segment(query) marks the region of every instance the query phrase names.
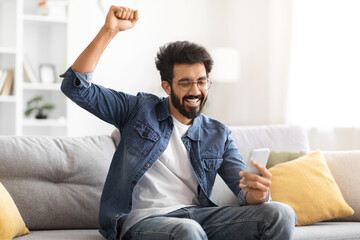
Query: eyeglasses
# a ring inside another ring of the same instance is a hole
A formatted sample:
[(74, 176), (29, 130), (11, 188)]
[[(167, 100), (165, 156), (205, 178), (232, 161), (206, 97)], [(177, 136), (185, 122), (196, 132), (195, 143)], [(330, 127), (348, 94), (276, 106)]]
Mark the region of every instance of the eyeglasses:
[(212, 82), (207, 78), (205, 79), (200, 79), (194, 82), (189, 79), (182, 79), (177, 82), (179, 83), (176, 83), (182, 91), (186, 92), (190, 90), (193, 84), (196, 84), (199, 90), (204, 91), (208, 90), (211, 86)]

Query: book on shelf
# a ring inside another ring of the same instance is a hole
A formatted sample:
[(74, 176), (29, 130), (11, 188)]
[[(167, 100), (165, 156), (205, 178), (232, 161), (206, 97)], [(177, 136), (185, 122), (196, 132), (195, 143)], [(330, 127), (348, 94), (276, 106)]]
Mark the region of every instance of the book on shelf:
[(3, 85), (0, 89), (0, 95), (3, 96), (7, 96), (12, 94), (13, 85), (14, 81), (14, 70), (12, 69), (8, 69), (10, 70), (4, 70), (5, 72), (5, 79)]
[(24, 56), (23, 62), (24, 68), (24, 78), (25, 82), (30, 82), (34, 83), (35, 82), (39, 82), (39, 78), (37, 77), (36, 73), (33, 68), (27, 56)]
[(7, 70), (3, 69), (0, 69), (0, 91), (1, 93), (1, 89), (2, 89), (5, 82), (6, 77), (7, 73), (6, 75)]

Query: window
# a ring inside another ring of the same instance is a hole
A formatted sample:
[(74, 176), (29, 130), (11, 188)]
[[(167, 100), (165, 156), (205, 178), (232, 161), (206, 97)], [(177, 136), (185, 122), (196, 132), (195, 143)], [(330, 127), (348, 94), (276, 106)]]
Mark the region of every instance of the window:
[(348, 127), (353, 126), (360, 126), (360, 13), (360, 1), (356, 0), (293, 0), (293, 27), (289, 91), (287, 111), (287, 123), (315, 126)]

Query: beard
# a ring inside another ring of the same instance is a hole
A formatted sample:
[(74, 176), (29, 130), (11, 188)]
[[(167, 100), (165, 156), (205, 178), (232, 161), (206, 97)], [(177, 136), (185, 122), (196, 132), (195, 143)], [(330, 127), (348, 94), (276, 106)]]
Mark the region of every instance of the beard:
[[(171, 89), (171, 95), (170, 95), (173, 106), (184, 116), (189, 119), (193, 119), (200, 115), (201, 112), (207, 100), (207, 96), (205, 99), (204, 97), (201, 93), (201, 95), (187, 95), (182, 98), (182, 103), (180, 102), (180, 98), (176, 95), (172, 88)], [(200, 104), (199, 107), (186, 107), (189, 109), (187, 110), (184, 104), (185, 100), (187, 100), (188, 99), (198, 99), (200, 100)]]

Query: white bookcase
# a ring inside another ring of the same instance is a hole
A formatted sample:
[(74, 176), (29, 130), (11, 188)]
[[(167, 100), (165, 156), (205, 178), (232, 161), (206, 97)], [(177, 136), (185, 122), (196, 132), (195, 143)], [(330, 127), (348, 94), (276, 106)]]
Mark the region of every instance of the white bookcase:
[[(67, 69), (67, 35), (68, 23), (66, 15), (42, 15), (39, 13), (38, 0), (0, 0), (0, 69), (13, 69), (15, 73), (13, 91), (12, 95), (8, 96), (0, 96), (0, 135), (67, 135), (67, 100), (60, 90), (60, 83), (61, 79), (57, 77)], [(47, 112), (49, 118), (45, 119), (36, 119), (34, 114), (29, 117), (25, 116), (26, 105), (27, 101), (36, 96), (42, 96), (44, 104), (51, 104), (55, 106), (53, 110)], [(41, 64), (46, 64), (54, 66), (55, 72), (55, 79), (51, 79), (40, 78), (39, 73), (39, 68)], [(32, 78), (33, 82), (26, 82), (24, 76), (24, 72), (23, 62), (25, 58), (33, 70), (35, 78)], [(50, 0), (62, 4), (68, 4), (66, 0)]]

